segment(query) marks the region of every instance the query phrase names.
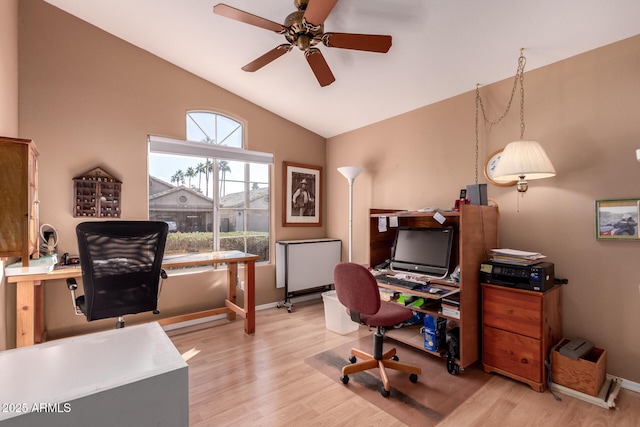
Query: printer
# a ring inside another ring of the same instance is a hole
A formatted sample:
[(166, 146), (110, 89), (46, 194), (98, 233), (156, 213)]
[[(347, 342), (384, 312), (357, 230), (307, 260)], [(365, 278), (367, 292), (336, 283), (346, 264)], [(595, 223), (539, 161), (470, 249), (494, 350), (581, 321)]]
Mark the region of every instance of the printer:
[(485, 283), (514, 288), (543, 292), (553, 287), (555, 283), (554, 270), (554, 263), (542, 262), (526, 266), (501, 263), (492, 260), (482, 262), (480, 270), (481, 277), (481, 281)]

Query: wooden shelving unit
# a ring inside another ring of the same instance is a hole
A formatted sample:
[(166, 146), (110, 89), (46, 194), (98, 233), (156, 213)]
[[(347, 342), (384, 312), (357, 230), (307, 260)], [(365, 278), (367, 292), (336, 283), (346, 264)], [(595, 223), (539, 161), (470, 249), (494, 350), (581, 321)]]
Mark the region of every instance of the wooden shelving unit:
[(0, 137), (0, 257), (21, 257), (23, 266), (29, 266), (29, 259), (33, 255), (36, 259), (39, 255), (39, 212), (38, 189), (38, 160), (39, 152), (34, 142), (30, 140), (6, 137)]
[(120, 218), (122, 210), (121, 201), (121, 190), (122, 182), (118, 180), (103, 169), (99, 168), (95, 168), (74, 178), (74, 217), (103, 217)]
[[(463, 369), (480, 359), (480, 344), (481, 328), (480, 305), (480, 264), (490, 256), (489, 250), (498, 247), (498, 210), (494, 207), (474, 205), (462, 205), (460, 212), (439, 212), (446, 219), (443, 224), (438, 223), (431, 212), (411, 212), (396, 210), (370, 209), (370, 265), (374, 266), (382, 263), (391, 257), (391, 248), (395, 238), (397, 227), (388, 227), (386, 231), (380, 232), (378, 228), (378, 222), (381, 216), (398, 218), (398, 227), (453, 227), (455, 233), (451, 265), (460, 265), (460, 281), (457, 285), (460, 289), (460, 319), (447, 317), (434, 310), (418, 310), (436, 316), (448, 318), (451, 327), (458, 326), (460, 330), (459, 345), (460, 358), (456, 361)], [(418, 327), (412, 327), (388, 330), (386, 334), (388, 337), (436, 355), (441, 354), (424, 349), (424, 341)], [(446, 286), (452, 283), (446, 280), (432, 280), (432, 283), (440, 283)], [(403, 290), (405, 293), (421, 295), (415, 292)]]

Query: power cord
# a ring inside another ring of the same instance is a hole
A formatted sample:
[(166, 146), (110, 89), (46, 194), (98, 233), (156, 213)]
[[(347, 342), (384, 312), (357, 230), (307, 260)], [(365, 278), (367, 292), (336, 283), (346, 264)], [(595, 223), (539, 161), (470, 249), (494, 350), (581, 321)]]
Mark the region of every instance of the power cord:
[(553, 351), (553, 347), (552, 347), (549, 353), (549, 354), (548, 358), (544, 361), (544, 364), (547, 369), (547, 387), (550, 392), (555, 399), (557, 401), (561, 401), (562, 399), (554, 393), (551, 387), (552, 381), (552, 370), (550, 361), (551, 357), (551, 351)]

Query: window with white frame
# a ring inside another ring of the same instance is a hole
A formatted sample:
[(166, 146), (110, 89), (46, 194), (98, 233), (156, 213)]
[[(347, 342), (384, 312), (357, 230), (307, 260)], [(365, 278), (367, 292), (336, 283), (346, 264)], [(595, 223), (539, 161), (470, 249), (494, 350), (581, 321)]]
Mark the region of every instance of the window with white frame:
[(258, 261), (269, 261), (270, 189), (270, 166), (273, 162), (273, 154), (244, 150), (244, 128), (241, 122), (219, 113), (203, 111), (189, 111), (186, 115), (187, 141), (154, 136), (149, 136), (149, 219), (168, 222), (170, 232), (165, 253), (189, 253), (225, 250), (237, 250), (259, 255)]

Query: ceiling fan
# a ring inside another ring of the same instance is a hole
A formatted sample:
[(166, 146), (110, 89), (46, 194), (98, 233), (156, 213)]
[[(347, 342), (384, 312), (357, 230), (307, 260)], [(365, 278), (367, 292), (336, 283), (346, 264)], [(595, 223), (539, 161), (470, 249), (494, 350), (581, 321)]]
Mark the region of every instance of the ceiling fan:
[(327, 47), (385, 53), (390, 49), (392, 42), (392, 37), (388, 35), (378, 35), (324, 32), (324, 22), (339, 0), (294, 0), (294, 4), (298, 10), (287, 16), (283, 25), (243, 11), (224, 4), (216, 4), (213, 9), (213, 13), (232, 19), (272, 31), (284, 35), (288, 43), (279, 45), (241, 68), (245, 71), (253, 72), (258, 70), (291, 50), (295, 45), (304, 52), (305, 57), (321, 87), (334, 83), (335, 78), (321, 52), (315, 45), (321, 43)]

